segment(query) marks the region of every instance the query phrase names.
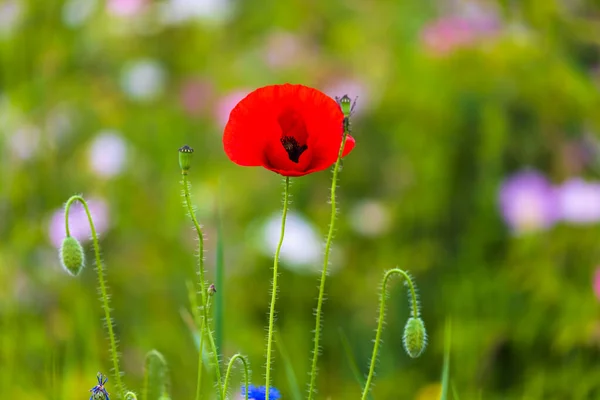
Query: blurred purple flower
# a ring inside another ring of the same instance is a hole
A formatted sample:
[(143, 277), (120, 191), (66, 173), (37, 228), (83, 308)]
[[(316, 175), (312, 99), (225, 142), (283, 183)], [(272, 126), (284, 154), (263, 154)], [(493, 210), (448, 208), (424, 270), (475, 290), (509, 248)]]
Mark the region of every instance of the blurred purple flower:
[(487, 12), (480, 11), (469, 13), (465, 16), (446, 16), (430, 22), (423, 29), (421, 33), (421, 39), (426, 49), (436, 55), (445, 55), (458, 48), (472, 45), (482, 39), (488, 38), (494, 35), (498, 32), (500, 25), (499, 20), (496, 14)]
[(592, 223), (600, 221), (600, 183), (596, 182), (587, 182), (580, 178), (574, 178), (567, 181), (560, 186), (557, 191), (559, 204), (560, 217), (565, 221), (577, 224), (581, 224)]
[(183, 81), (180, 91), (180, 101), (182, 106), (186, 113), (192, 116), (197, 116), (205, 112), (211, 103), (213, 96), (213, 86), (209, 81), (193, 78)]
[(125, 17), (134, 15), (142, 10), (146, 4), (146, 0), (107, 0), (107, 4), (106, 4), (108, 12), (116, 16)]
[(549, 228), (558, 220), (558, 202), (556, 191), (544, 175), (534, 170), (527, 170), (512, 175), (502, 183), (499, 194), (501, 212), (505, 221), (515, 233), (523, 233), (541, 230)]
[[(85, 211), (82, 205), (77, 202), (72, 205), (69, 212), (69, 226), (71, 235), (81, 241), (86, 241), (91, 239), (91, 232)], [(107, 230), (109, 223), (109, 212), (107, 203), (100, 199), (86, 199), (97, 232), (99, 236)], [(66, 235), (64, 207), (55, 211), (50, 220), (48, 233), (50, 240), (54, 246), (58, 248), (61, 244)]]
[(598, 267), (597, 267), (593, 277), (593, 283), (592, 281), (594, 293), (599, 301), (600, 299), (600, 266)]
[(89, 162), (91, 168), (97, 175), (108, 178), (119, 174), (125, 166), (127, 155), (127, 147), (125, 142), (119, 132), (110, 130), (106, 130), (99, 133), (91, 144), (89, 151)]
[(238, 89), (225, 95), (218, 100), (215, 109), (215, 117), (220, 127), (225, 127), (232, 109), (247, 95), (251, 92), (251, 90), (243, 89)]

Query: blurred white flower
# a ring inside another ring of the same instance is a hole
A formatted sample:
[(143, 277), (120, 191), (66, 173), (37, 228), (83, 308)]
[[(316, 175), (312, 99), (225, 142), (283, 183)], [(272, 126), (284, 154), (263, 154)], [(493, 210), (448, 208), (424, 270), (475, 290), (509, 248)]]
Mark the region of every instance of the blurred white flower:
[(161, 4), (161, 15), (163, 23), (168, 24), (175, 24), (187, 21), (193, 19), (201, 19), (210, 21), (221, 22), (225, 20), (229, 15), (232, 7), (230, 0), (168, 0)]
[(22, 19), (24, 13), (23, 2), (16, 0), (9, 0), (0, 2), (0, 37), (4, 36), (8, 36), (17, 29)]
[(141, 101), (150, 101), (158, 97), (162, 92), (164, 88), (166, 79), (166, 72), (161, 64), (153, 60), (147, 59), (142, 59), (125, 66), (122, 72), (121, 79), (121, 84), (122, 88), (128, 97), (134, 100)]
[(33, 157), (39, 149), (40, 145), (41, 133), (39, 128), (33, 125), (27, 124), (21, 126), (11, 133), (9, 133), (9, 146), (11, 153), (21, 160), (27, 160)]
[(387, 232), (390, 227), (390, 219), (388, 211), (380, 202), (373, 200), (366, 200), (354, 206), (350, 213), (350, 224), (355, 231), (365, 236), (378, 236)]
[(86, 22), (95, 10), (97, 6), (97, 0), (69, 0), (64, 3), (62, 10), (62, 18), (65, 25), (73, 28), (81, 26)]
[(91, 169), (97, 174), (107, 178), (117, 175), (122, 172), (125, 166), (127, 157), (127, 147), (125, 142), (119, 132), (110, 130), (106, 130), (99, 133), (90, 145), (89, 152), (89, 161)]
[[(317, 271), (321, 268), (322, 250), (322, 241), (313, 225), (302, 216), (291, 211), (287, 216), (285, 234), (280, 256), (283, 266), (301, 271), (306, 270), (313, 270)], [(262, 238), (263, 236), (263, 250), (266, 255), (273, 255), (276, 250), (280, 236), (281, 226), (281, 214), (275, 214), (268, 219), (263, 227)]]

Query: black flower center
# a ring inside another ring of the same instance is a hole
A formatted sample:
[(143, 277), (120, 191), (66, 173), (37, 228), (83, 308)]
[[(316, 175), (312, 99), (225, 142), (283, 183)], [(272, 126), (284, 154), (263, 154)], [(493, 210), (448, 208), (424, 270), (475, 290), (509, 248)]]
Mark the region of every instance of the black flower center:
[(309, 147), (305, 144), (301, 146), (296, 139), (292, 136), (283, 136), (280, 140), (284, 148), (288, 154), (290, 160), (295, 163), (298, 163), (300, 155)]

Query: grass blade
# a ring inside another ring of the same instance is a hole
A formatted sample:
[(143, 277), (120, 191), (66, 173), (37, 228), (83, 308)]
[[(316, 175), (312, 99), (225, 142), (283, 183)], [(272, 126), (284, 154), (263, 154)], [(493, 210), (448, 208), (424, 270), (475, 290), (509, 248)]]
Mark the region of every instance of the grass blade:
[[(342, 345), (347, 358), (348, 363), (353, 374), (358, 384), (361, 389), (365, 386), (365, 379), (361, 374), (347, 337), (345, 333), (341, 327), (339, 327), (338, 330)], [(368, 396), (369, 400), (373, 400), (372, 394), (369, 392)]]
[(444, 358), (443, 364), (443, 368), (441, 380), (441, 387), (440, 400), (448, 400), (449, 375), (450, 359), (451, 335), (451, 322), (448, 318), (446, 322), (445, 333)]
[(276, 330), (275, 335), (275, 341), (279, 353), (283, 362), (287, 379), (292, 395), (292, 400), (302, 400), (302, 394), (299, 387), (293, 367), (291, 361), (284, 345), (281, 339), (280, 335)]

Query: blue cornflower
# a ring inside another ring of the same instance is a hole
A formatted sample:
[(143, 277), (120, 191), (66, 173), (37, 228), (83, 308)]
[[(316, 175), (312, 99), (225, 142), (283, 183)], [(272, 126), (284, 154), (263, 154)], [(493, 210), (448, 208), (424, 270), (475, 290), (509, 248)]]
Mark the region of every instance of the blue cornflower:
[(102, 373), (98, 372), (97, 377), (98, 385), (94, 386), (90, 391), (93, 394), (90, 396), (90, 400), (109, 400), (109, 394), (106, 390), (104, 386), (108, 380)]
[[(248, 398), (254, 400), (266, 400), (266, 386), (260, 386), (248, 385)], [(269, 390), (269, 400), (277, 400), (281, 398), (281, 394), (276, 388), (270, 387)], [(242, 394), (245, 399), (246, 392), (246, 388), (242, 385)]]

